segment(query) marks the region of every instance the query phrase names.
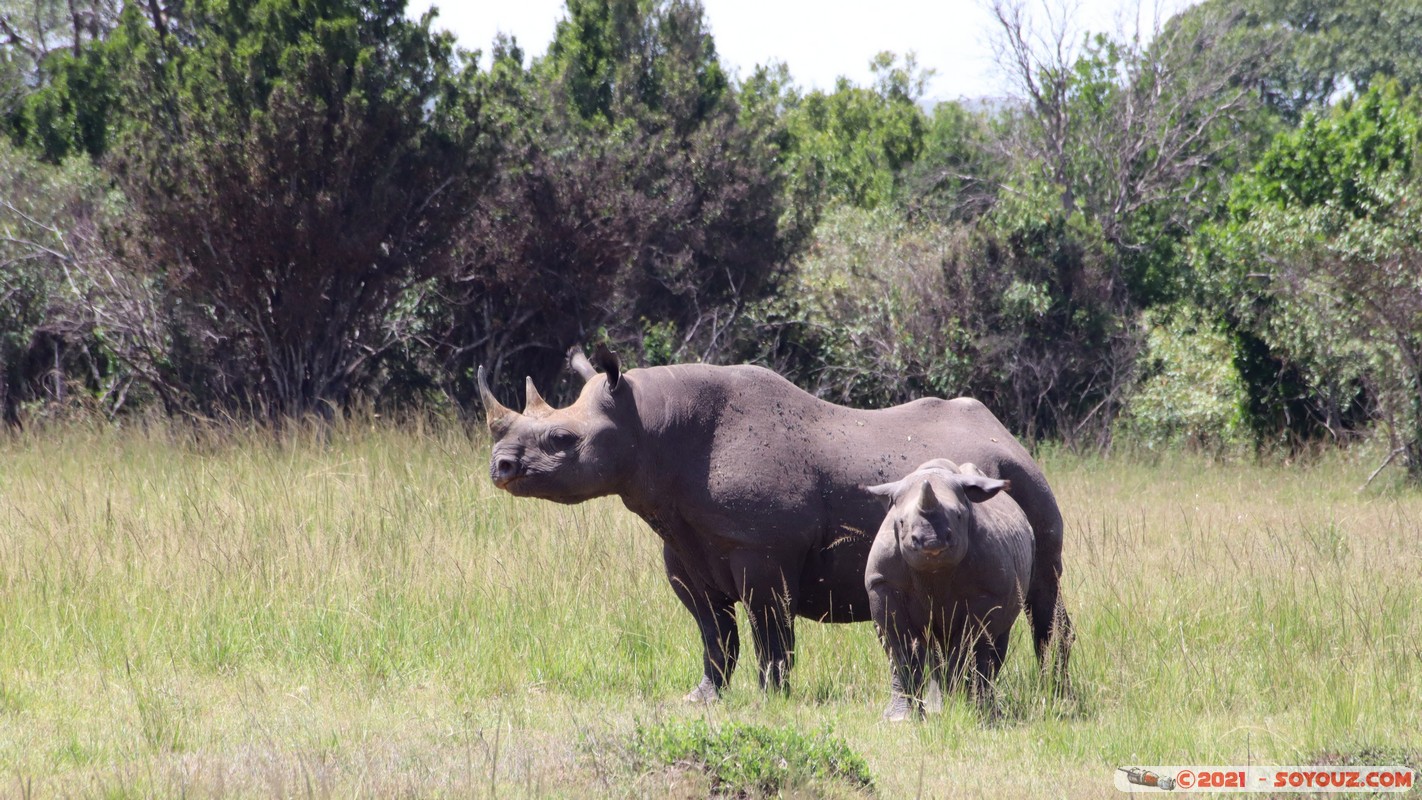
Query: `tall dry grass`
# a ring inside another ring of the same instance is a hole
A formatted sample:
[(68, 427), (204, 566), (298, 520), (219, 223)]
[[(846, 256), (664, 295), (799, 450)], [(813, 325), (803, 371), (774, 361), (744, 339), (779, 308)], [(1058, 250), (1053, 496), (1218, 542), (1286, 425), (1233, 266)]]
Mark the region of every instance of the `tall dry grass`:
[(885, 796), (1095, 796), (1111, 792), (1112, 770), (1125, 764), (1309, 762), (1318, 759), (1415, 758), (1422, 749), (1422, 495), (1394, 486), (1356, 492), (1364, 467), (1336, 454), (1302, 467), (1215, 463), (1187, 456), (1145, 461), (1042, 455), (1067, 517), (1066, 595), (1078, 627), (1074, 699), (1051, 700), (1036, 674), (1025, 630), (1016, 631), (1001, 690), (1007, 720), (987, 727), (964, 700), (922, 725), (885, 726), (886, 662), (870, 627), (801, 624), (791, 696), (764, 697), (744, 669), (721, 705), (707, 712), (679, 703), (701, 668), (694, 627), (664, 582), (656, 536), (612, 498), (571, 507), (498, 495), (485, 477), (487, 444), (450, 425), (357, 423), (322, 429), (191, 434), (160, 426), (122, 430), (77, 427), (0, 439), (0, 795), (191, 796), (527, 796), (704, 794), (707, 785), (683, 771), (635, 775), (618, 755), (618, 743), (635, 724), (696, 714), (814, 730), (829, 726), (865, 757)]

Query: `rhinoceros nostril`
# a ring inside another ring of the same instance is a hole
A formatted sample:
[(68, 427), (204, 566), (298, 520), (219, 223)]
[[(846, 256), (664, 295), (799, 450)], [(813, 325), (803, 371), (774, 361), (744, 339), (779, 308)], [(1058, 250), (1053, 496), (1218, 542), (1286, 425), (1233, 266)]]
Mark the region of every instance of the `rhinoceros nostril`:
[(493, 473), (496, 480), (500, 480), (514, 477), (518, 471), (518, 465), (517, 461), (511, 458), (500, 458), (495, 461)]
[(918, 549), (926, 554), (933, 555), (943, 552), (947, 549), (946, 543), (942, 540), (936, 537), (914, 537), (914, 545)]

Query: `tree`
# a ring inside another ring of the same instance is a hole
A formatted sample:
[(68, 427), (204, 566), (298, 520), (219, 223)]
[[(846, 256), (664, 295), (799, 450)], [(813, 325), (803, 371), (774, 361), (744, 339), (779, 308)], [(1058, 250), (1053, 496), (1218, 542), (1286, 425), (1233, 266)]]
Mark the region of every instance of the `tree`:
[(375, 379), (382, 357), (403, 340), (388, 316), (410, 286), (445, 270), (453, 232), (463, 222), (487, 170), (489, 151), (471, 66), (457, 60), (451, 34), (431, 32), (433, 13), (408, 21), (401, 0), (373, 3), (339, 0), (191, 1), (178, 16), (146, 19), (131, 5), (110, 44), (124, 56), (123, 99), (129, 116), (111, 162), (136, 211), (123, 261), (151, 279), (161, 301), (163, 331), (147, 338), (168, 343), (165, 353), (135, 346), (127, 351), (157, 381), (170, 408), (190, 408), (202, 413), (246, 412), (277, 419), (338, 408)]
[(900, 173), (900, 203), (909, 216), (917, 218), (969, 221), (976, 220), (989, 210), (997, 198), (1000, 186), (1007, 180), (1006, 163), (995, 150), (991, 118), (983, 111), (974, 111), (957, 102), (942, 102), (935, 106), (929, 118), (918, 158)]
[(1098, 226), (1115, 253), (1135, 301), (1144, 305), (1168, 301), (1180, 293), (1186, 272), (1177, 244), (1213, 210), (1226, 177), (1265, 142), (1254, 83), (1269, 53), (1225, 46), (1238, 18), (1224, 13), (1179, 15), (1145, 38), (1122, 40), (1098, 34), (1074, 42), (1070, 16), (1060, 11), (1045, 31), (1038, 29), (1020, 0), (995, 0), (992, 9), (999, 26), (996, 48), (1026, 106), (1003, 141), (1010, 156), (1056, 188), (1060, 205), (1066, 215), (1079, 213)]
[(117, 24), (121, 4), (113, 0), (5, 0), (0, 3), (0, 122), (12, 140), (36, 147), (45, 159), (55, 164), (74, 151), (100, 156), (107, 146), (107, 121), (115, 87), (102, 43)]
[(811, 208), (819, 209), (843, 203), (864, 209), (874, 209), (895, 199), (900, 173), (919, 158), (928, 124), (924, 113), (918, 104), (932, 71), (920, 70), (912, 53), (901, 62), (893, 53), (881, 52), (870, 62), (876, 76), (873, 87), (859, 87), (840, 77), (833, 92), (814, 91), (802, 97), (795, 92), (787, 98), (785, 115), (786, 149), (792, 192)]
[(1363, 93), (1377, 82), (1395, 81), (1405, 93), (1422, 86), (1422, 7), (1409, 0), (1209, 0), (1181, 14), (1184, 18), (1226, 15), (1238, 20), (1225, 45), (1240, 52), (1252, 51), (1269, 55), (1255, 81), (1264, 102), (1293, 126), (1307, 111), (1331, 104), (1337, 98), (1350, 92)]
[(1422, 122), (1417, 99), (1405, 100), (1394, 83), (1344, 102), (1329, 113), (1309, 113), (1297, 130), (1283, 133), (1230, 195), (1230, 223), (1212, 231), (1215, 256), (1222, 264), (1220, 293), (1242, 297), (1234, 306), (1234, 314), (1274, 350), (1300, 364), (1330, 431), (1342, 426), (1338, 408), (1364, 389), (1394, 442), (1393, 456), (1404, 454), (1412, 480), (1422, 480), (1422, 209)]
[(572, 0), (546, 57), (524, 69), (521, 53), (509, 42), (496, 45), (486, 91), (497, 118), (507, 121), (506, 146), (489, 193), (478, 203), (460, 247), (460, 269), (439, 288), (448, 308), (429, 327), (459, 397), (471, 397), (474, 364), (489, 365), (496, 380), (532, 375), (543, 385), (558, 373), (567, 347), (603, 335), (623, 345), (624, 354), (655, 360), (713, 359), (730, 347), (732, 331), (747, 302), (774, 287), (796, 237), (794, 224), (785, 221), (773, 120), (755, 112), (742, 115), (735, 90), (722, 71), (699, 3), (622, 0)]

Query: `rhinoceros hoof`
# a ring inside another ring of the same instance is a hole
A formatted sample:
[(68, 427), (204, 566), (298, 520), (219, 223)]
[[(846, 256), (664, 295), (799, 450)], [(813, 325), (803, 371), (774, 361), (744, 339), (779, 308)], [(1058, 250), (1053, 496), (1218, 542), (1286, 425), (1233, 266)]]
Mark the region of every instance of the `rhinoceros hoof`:
[(893, 698), (883, 713), (883, 719), (888, 722), (904, 722), (916, 720), (922, 717), (922, 709), (920, 705), (906, 696), (898, 695)]
[(928, 714), (941, 714), (944, 709), (944, 698), (942, 689), (938, 679), (934, 678), (928, 684), (924, 693), (924, 711)]
[(703, 681), (683, 698), (685, 702), (693, 704), (713, 704), (719, 702), (719, 691), (713, 682), (709, 679), (703, 679)]

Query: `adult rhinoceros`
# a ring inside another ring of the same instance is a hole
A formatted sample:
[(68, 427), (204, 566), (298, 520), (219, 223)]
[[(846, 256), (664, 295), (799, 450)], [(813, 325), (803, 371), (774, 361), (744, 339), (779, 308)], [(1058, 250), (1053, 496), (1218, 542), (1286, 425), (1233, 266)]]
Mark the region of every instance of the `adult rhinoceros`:
[(480, 368), (479, 385), (493, 439), (490, 473), (495, 485), (515, 495), (572, 503), (615, 494), (662, 538), (665, 566), (673, 591), (696, 619), (704, 647), (703, 678), (687, 700), (716, 700), (737, 665), (739, 642), (734, 603), (747, 606), (764, 687), (784, 688), (793, 657), (794, 615), (832, 623), (870, 620), (870, 606), (864, 582), (867, 555), (884, 514), (882, 505), (861, 487), (898, 480), (931, 457), (974, 463), (988, 476), (1011, 480), (1011, 494), (1031, 521), (1035, 543), (1034, 570), (1026, 603), (1038, 655), (1046, 665), (1055, 626), (1061, 653), (1056, 666), (1064, 675), (1071, 623), (1058, 601), (1063, 525), (1058, 506), (1039, 466), (984, 405), (973, 399), (923, 399), (884, 410), (855, 410), (817, 399), (768, 369), (752, 366), (674, 365), (621, 371), (617, 356), (601, 346), (594, 357), (601, 372), (575, 347), (569, 365), (586, 381), (576, 402), (559, 410), (547, 405), (529, 379), (523, 414), (504, 407), (494, 398)]

